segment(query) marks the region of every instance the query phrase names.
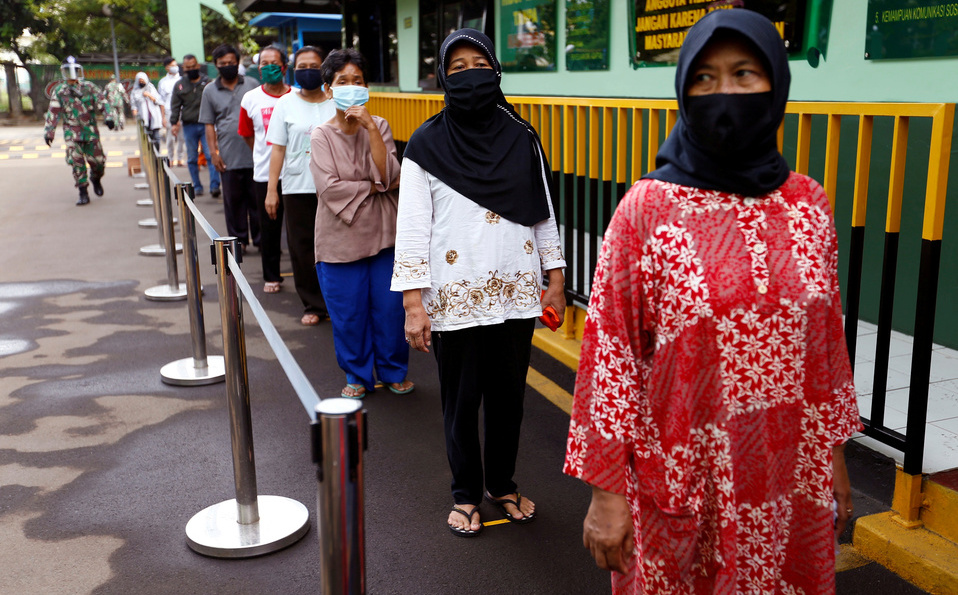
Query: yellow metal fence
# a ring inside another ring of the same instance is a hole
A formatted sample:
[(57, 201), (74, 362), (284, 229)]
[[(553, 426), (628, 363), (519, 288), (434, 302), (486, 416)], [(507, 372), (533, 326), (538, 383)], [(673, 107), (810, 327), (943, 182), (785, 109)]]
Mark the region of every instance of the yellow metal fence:
[[(791, 102), (778, 136), (779, 146), (795, 171), (813, 176), (823, 185), (835, 209), (843, 266), (842, 275), (848, 346), (854, 362), (860, 302), (866, 303), (867, 317), (878, 325), (871, 414), (865, 417), (866, 433), (905, 452), (905, 473), (920, 474), (935, 316), (955, 109), (955, 104)], [(567, 293), (574, 303), (585, 305), (603, 233), (618, 201), (630, 184), (655, 167), (655, 155), (678, 118), (677, 103), (672, 100), (518, 96), (507, 98), (539, 132), (560, 193), (554, 199), (567, 262)], [(904, 435), (883, 425), (891, 327), (914, 334), (907, 431)], [(372, 93), (368, 109), (389, 120), (396, 140), (403, 144), (423, 121), (443, 108), (443, 96), (436, 94)], [(910, 265), (898, 270), (899, 244)], [(873, 204), (873, 217), (868, 217), (869, 196)], [(903, 211), (911, 221), (903, 230)], [(887, 197), (870, 188), (886, 188)], [(958, 331), (958, 315), (950, 321)], [(866, 220), (871, 231), (866, 242)]]

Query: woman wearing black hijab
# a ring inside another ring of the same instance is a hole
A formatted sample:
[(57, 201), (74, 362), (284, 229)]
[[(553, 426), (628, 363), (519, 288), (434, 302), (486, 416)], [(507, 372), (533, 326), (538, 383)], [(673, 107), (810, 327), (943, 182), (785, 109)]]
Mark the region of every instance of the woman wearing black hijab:
[[(519, 494), (514, 478), (526, 378), (535, 320), (546, 306), (553, 306), (562, 318), (565, 309), (563, 259), (551, 202), (550, 173), (538, 135), (505, 100), (500, 88), (501, 70), (490, 39), (477, 30), (463, 29), (450, 34), (441, 47), (437, 80), (445, 91), (446, 107), (414, 132), (405, 151), (401, 174), (396, 250), (392, 289), (403, 292), (406, 338), (411, 346), (426, 353), (431, 345), (438, 362), (447, 453), (452, 473), (453, 508), (447, 523), (454, 535), (473, 538), (482, 530), (478, 507), (484, 496), (512, 522), (525, 523), (535, 519), (535, 503)], [(479, 448), (479, 405), (484, 408), (484, 452)], [(549, 287), (542, 293), (543, 271), (548, 277)]]
[(815, 180), (790, 172), (776, 145), (776, 132), (784, 117), (789, 85), (787, 55), (773, 24), (755, 12), (737, 9), (711, 12), (690, 29), (680, 54), (675, 81), (681, 117), (656, 159), (658, 168), (634, 185), (619, 204), (606, 233), (593, 284), (575, 393), (564, 471), (592, 485), (593, 498), (584, 523), (583, 542), (601, 567), (612, 570), (613, 593), (834, 593), (835, 541), (853, 512), (842, 445), (861, 426), (843, 329), (837, 266), (837, 242), (828, 198)]

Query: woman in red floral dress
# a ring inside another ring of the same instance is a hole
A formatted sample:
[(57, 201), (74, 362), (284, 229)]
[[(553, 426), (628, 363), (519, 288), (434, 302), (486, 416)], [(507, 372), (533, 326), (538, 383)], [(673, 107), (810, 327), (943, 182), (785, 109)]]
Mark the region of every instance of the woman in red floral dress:
[(790, 79), (784, 44), (771, 23), (755, 12), (737, 9), (712, 12), (691, 28), (681, 51), (675, 79), (681, 118), (657, 157), (657, 169), (635, 184), (620, 203), (606, 232), (591, 294), (564, 471), (592, 485), (593, 495), (582, 538), (600, 566), (612, 570), (613, 593), (703, 593), (808, 594), (833, 593), (835, 539), (853, 512), (842, 444), (860, 427), (852, 374), (843, 332), (837, 265), (837, 243), (829, 201), (818, 182), (790, 171), (777, 148), (776, 132), (784, 117)]

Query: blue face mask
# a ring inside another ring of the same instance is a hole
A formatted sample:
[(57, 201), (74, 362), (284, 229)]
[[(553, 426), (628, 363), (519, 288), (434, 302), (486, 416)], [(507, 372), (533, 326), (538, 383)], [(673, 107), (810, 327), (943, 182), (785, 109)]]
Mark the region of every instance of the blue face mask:
[(369, 101), (369, 91), (367, 87), (355, 85), (345, 85), (341, 86), (332, 87), (333, 98), (338, 110), (345, 111), (356, 105), (363, 105)]

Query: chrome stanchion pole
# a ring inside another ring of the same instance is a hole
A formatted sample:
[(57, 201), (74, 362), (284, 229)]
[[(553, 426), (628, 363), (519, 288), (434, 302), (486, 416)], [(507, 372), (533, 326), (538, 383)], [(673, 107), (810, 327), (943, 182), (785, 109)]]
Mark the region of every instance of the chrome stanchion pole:
[(164, 246), (176, 248), (165, 250), (168, 279), (168, 284), (152, 287), (146, 290), (145, 295), (147, 299), (158, 301), (175, 301), (187, 299), (187, 291), (185, 287), (181, 286), (178, 278), (177, 261), (176, 253), (182, 252), (182, 245), (175, 242), (174, 221), (172, 212), (171, 183), (166, 167), (168, 158), (159, 156), (156, 160), (157, 170), (157, 182), (160, 207), (160, 225)]
[(309, 530), (308, 512), (305, 506), (294, 500), (277, 496), (257, 496), (255, 466), (246, 363), (245, 339), (240, 296), (228, 264), (228, 252), (237, 253), (240, 247), (236, 237), (221, 237), (214, 240), (226, 367), (226, 377), (236, 498), (215, 504), (195, 514), (186, 526), (187, 542), (190, 548), (204, 555), (226, 558), (250, 557), (275, 551), (292, 544)]
[(180, 208), (181, 233), (183, 237), (186, 284), (193, 353), (193, 357), (177, 360), (161, 367), (161, 378), (164, 383), (175, 385), (205, 385), (225, 381), (225, 362), (223, 356), (207, 356), (205, 329), (195, 224), (195, 218), (186, 201), (192, 199), (192, 185), (179, 184), (174, 188)]
[[(138, 253), (145, 256), (165, 256), (166, 250), (164, 243), (164, 233), (162, 228), (159, 224), (161, 217), (161, 208), (159, 174), (157, 165), (157, 158), (152, 143), (147, 140), (145, 143), (145, 153), (142, 153), (141, 163), (146, 173), (146, 179), (148, 183), (154, 212), (154, 219), (157, 223), (157, 228), (159, 236), (159, 243), (143, 246)], [(142, 225), (145, 227), (153, 227), (150, 225)]]
[(313, 460), (317, 464), (318, 494), (318, 519), (320, 546), (321, 592), (325, 595), (362, 595), (366, 593), (365, 573), (364, 518), (364, 482), (363, 453), (366, 447), (366, 416), (360, 401), (341, 398), (329, 398), (321, 401), (316, 407), (317, 421), (313, 422)]
[[(142, 123), (137, 118), (137, 131), (139, 144), (140, 164), (140, 172), (134, 175), (134, 177), (143, 178), (148, 178), (144, 162), (147, 152), (145, 142), (145, 135)], [(154, 218), (150, 218), (139, 221), (140, 227), (154, 227), (158, 224)], [(137, 200), (137, 206), (146, 207), (153, 207), (153, 201), (150, 197)], [(149, 182), (138, 182), (134, 184), (134, 188), (140, 190), (149, 190)]]

